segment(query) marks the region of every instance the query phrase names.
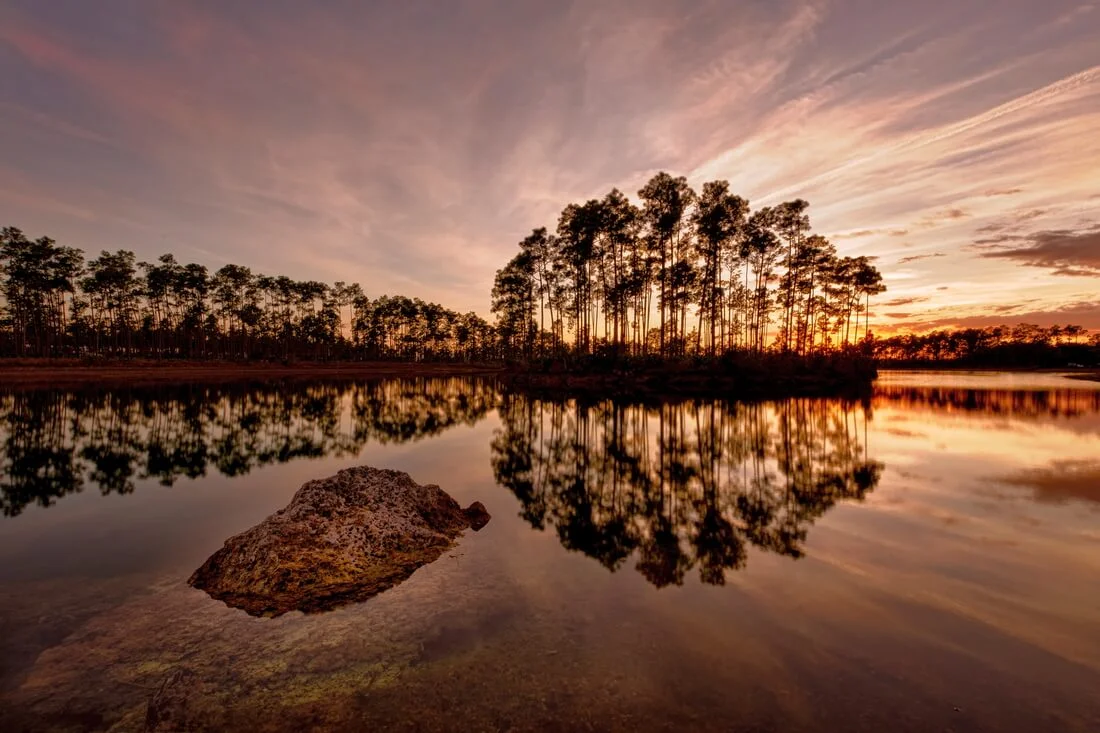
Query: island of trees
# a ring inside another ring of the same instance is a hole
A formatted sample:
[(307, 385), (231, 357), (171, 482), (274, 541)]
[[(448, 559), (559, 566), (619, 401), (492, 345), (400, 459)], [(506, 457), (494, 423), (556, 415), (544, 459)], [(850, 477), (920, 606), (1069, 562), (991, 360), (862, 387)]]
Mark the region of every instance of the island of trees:
[(685, 179), (662, 172), (654, 175), (638, 193), (638, 205), (616, 189), (601, 198), (564, 207), (554, 232), (539, 227), (520, 243), (518, 253), (496, 274), (492, 301), (500, 339), (511, 353), (527, 355), (559, 351), (569, 342), (572, 351), (583, 354), (611, 350), (623, 354), (677, 357), (693, 354), (713, 356), (734, 350), (809, 355), (850, 347), (869, 337), (869, 299), (885, 290), (880, 273), (868, 257), (840, 257), (826, 237), (811, 233), (807, 202), (799, 199), (751, 211), (747, 200), (732, 193), (727, 181), (708, 181), (697, 194)]

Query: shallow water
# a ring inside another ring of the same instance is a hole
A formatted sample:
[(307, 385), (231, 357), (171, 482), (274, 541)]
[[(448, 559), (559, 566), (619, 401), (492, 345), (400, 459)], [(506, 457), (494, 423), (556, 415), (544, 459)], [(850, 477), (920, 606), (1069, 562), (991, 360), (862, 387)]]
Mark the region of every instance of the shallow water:
[[(0, 393), (0, 697), (0, 730), (142, 730), (152, 693), (176, 670), (189, 670), (187, 720), (192, 729), (703, 730), (1087, 731), (1100, 729), (1100, 385), (1054, 375), (893, 373), (885, 373), (870, 404), (808, 399), (749, 406), (701, 401), (662, 406), (556, 403), (499, 394), (490, 383), (458, 379), (76, 392)], [(364, 603), (317, 615), (253, 618), (187, 586), (186, 579), (223, 541), (284, 506), (302, 482), (356, 463), (399, 468), (421, 483), (438, 483), (462, 504), (482, 500), (494, 519), (402, 584)]]

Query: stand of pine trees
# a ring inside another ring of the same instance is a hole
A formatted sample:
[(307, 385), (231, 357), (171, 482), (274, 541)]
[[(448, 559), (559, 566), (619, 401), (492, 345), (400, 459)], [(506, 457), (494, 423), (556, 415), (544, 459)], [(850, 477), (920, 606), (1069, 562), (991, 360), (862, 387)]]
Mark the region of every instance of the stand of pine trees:
[(138, 262), (133, 252), (121, 250), (86, 260), (81, 250), (59, 245), (47, 236), (30, 241), (18, 228), (0, 229), (0, 357), (70, 357), (224, 359), (375, 359), (476, 361), (502, 358), (495, 329), (475, 313), (458, 313), (433, 303), (400, 296), (367, 297), (358, 284), (304, 281), (254, 274), (249, 268), (229, 263), (212, 274), (200, 264), (181, 264), (169, 253), (152, 262)]
[(496, 274), (491, 306), (498, 319), (498, 335), (507, 354), (534, 356), (564, 351), (587, 354), (609, 351), (617, 354), (677, 357), (692, 354), (713, 356), (733, 350), (808, 355), (844, 349), (869, 338), (869, 299), (885, 291), (880, 273), (867, 257), (840, 257), (828, 239), (811, 233), (806, 201), (796, 200), (750, 212), (748, 201), (730, 192), (728, 181), (708, 181), (697, 194), (685, 180), (658, 172), (638, 193), (637, 205), (617, 190), (582, 204), (570, 204), (562, 210), (555, 232), (540, 227), (519, 243), (519, 252)]

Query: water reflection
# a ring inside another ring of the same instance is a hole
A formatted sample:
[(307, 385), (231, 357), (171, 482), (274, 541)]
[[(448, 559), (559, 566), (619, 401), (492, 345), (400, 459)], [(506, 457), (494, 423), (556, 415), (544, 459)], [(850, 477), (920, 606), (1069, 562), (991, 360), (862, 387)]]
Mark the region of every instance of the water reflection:
[(137, 480), (151, 479), (170, 486), (182, 477), (199, 478), (212, 469), (226, 476), (240, 476), (257, 467), (304, 457), (357, 455), (367, 442), (400, 443), (434, 435), (452, 426), (477, 422), (491, 410), (496, 394), (491, 384), (467, 378), (423, 378), (362, 383), (344, 382), (240, 384), (166, 387), (84, 392), (35, 391), (0, 394), (0, 508), (5, 516), (17, 516), (30, 504), (46, 505), (91, 483), (104, 494), (133, 492)]
[(1064, 417), (1071, 418), (1100, 413), (1100, 390), (1079, 388), (1043, 389), (988, 389), (949, 387), (910, 386), (887, 382), (875, 386), (875, 404), (899, 405), (908, 408), (925, 408), (940, 415), (960, 412), (1025, 418), (1048, 417)]
[(809, 526), (840, 500), (860, 500), (878, 484), (884, 465), (870, 458), (866, 445), (868, 407), (848, 402), (809, 399), (763, 404), (691, 402), (653, 407), (603, 402), (588, 406), (574, 401), (549, 401), (505, 393), (499, 407), (502, 425), (494, 435), (491, 453), (495, 478), (521, 501), (523, 518), (535, 528), (554, 527), (563, 546), (590, 556), (614, 571), (636, 555), (635, 568), (656, 587), (683, 583), (688, 572), (697, 568), (702, 583), (724, 585), (727, 572), (745, 566), (747, 544), (795, 558), (802, 556)]

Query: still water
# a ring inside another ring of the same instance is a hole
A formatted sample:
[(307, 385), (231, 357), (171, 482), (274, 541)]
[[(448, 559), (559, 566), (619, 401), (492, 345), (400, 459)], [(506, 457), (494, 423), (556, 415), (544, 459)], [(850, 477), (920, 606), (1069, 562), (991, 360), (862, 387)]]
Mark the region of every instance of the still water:
[[(400, 729), (425, 730), (1100, 731), (1100, 385), (1053, 375), (885, 373), (870, 403), (804, 399), (751, 405), (708, 401), (661, 405), (555, 402), (502, 393), (490, 382), (450, 379), (0, 393), (0, 728), (4, 730), (143, 730), (149, 697), (172, 674), (187, 669), (186, 728), (215, 730)], [(404, 470), (421, 483), (438, 483), (463, 505), (481, 500), (494, 519), (402, 584), (366, 602), (323, 614), (254, 618), (187, 586), (186, 578), (227, 539), (285, 506), (301, 483), (358, 463)]]

